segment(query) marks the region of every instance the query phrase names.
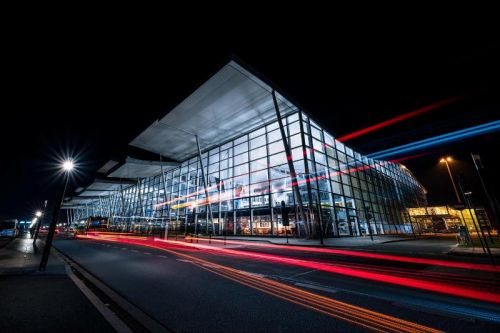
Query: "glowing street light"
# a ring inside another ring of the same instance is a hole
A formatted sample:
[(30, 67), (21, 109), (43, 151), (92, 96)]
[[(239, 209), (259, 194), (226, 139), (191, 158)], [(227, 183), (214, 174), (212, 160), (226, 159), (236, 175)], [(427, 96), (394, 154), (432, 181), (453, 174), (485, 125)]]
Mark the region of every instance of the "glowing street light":
[(453, 178), (449, 165), (450, 164), (448, 163), (453, 161), (453, 158), (449, 156), (448, 156), (440, 159), (440, 163), (445, 163), (451, 180), (458, 203), (461, 204), (462, 202), (458, 193), (458, 191)]
[(63, 162), (62, 166), (63, 170), (64, 170), (68, 172), (72, 171), (74, 167), (74, 162), (71, 160), (67, 160)]
[(36, 217), (38, 218), (42, 216), (42, 212), (41, 211), (37, 211), (35, 214)]

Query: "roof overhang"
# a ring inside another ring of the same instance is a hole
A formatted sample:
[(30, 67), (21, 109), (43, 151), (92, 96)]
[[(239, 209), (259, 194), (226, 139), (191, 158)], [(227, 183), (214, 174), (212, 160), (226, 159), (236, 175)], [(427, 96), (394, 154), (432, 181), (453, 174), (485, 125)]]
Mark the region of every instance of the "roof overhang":
[[(161, 119), (156, 121), (132, 141), (130, 145), (165, 156), (176, 161), (182, 161), (196, 154), (197, 150), (195, 135), (198, 135), (203, 150), (208, 148), (219, 145), (236, 137), (256, 129), (266, 123), (276, 119), (276, 113), (271, 93), (273, 89), (270, 85), (266, 83), (234, 61), (231, 61), (220, 70), (182, 102)], [(276, 93), (280, 111), (283, 116), (296, 110), (295, 106), (281, 95)]]
[(109, 174), (109, 177), (131, 179), (135, 179), (149, 177), (161, 174), (162, 168), (164, 172), (165, 171), (179, 166), (179, 163), (175, 162), (146, 161), (127, 157), (125, 162), (118, 168)]
[(100, 173), (105, 174), (109, 172), (112, 168), (119, 164), (119, 162), (113, 160), (109, 160), (96, 172)]

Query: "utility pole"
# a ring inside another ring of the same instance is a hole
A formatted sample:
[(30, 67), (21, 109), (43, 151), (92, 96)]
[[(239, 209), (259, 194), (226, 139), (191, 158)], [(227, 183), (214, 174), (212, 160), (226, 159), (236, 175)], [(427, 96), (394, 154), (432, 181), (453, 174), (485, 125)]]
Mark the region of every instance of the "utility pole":
[(451, 180), (454, 190), (458, 203), (461, 204), (462, 202), (460, 197), (454, 180), (452, 175), (451, 170), (448, 162), (450, 162), (454, 160), (450, 157), (445, 157), (447, 158), (441, 158), (440, 162), (443, 163), (445, 163)]
[[(483, 191), (490, 206), (492, 215), (495, 222), (497, 226), (500, 226), (500, 222), (498, 218), (497, 212), (497, 208), (494, 203), (487, 189), (482, 176), (480, 170), (484, 168), (480, 159), (480, 156), (476, 154), (470, 153), (471, 157), (473, 161), (475, 167), (483, 189)], [(492, 237), (491, 236), (489, 229), (488, 228), (488, 233), (491, 241), (494, 242)]]
[(39, 218), (39, 220), (37, 224), (35, 233), (34, 235), (33, 244), (35, 244), (38, 236), (41, 225), (43, 221), (43, 217), (44, 217), (47, 211), (47, 205), (48, 201), (46, 200), (45, 199), (42, 214)]
[(459, 184), (466, 204), (473, 223), (479, 238), (481, 244), (483, 248), (483, 253), (487, 252), (490, 259), (493, 265), (495, 264), (488, 244), (487, 243), (486, 238), (478, 220), (477, 222), (477, 226), (472, 212), (472, 206), (470, 197), (471, 193), (470, 191), (465, 191), (465, 178), (462, 173), (460, 176), (460, 180)]
[(46, 239), (41, 261), (39, 267), (39, 271), (45, 271), (50, 251), (51, 248), (57, 222), (59, 218), (60, 209), (66, 190), (69, 178), (69, 170), (65, 172), (65, 181), (63, 189), (59, 196), (58, 200), (54, 202), (54, 206), (52, 216), (52, 220), (50, 225), (48, 234)]

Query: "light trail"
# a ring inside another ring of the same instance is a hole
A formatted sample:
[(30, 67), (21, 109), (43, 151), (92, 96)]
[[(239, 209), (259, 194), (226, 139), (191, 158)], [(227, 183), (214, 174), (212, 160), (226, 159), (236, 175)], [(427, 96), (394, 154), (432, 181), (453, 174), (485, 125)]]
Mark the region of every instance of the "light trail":
[(244, 285), (263, 292), (273, 296), (330, 316), (377, 332), (441, 332), (435, 329), (366, 309), (319, 295), (266, 278), (253, 274), (218, 264), (195, 257), (183, 254), (176, 251), (170, 251), (175, 255), (191, 261), (198, 266), (206, 270)]
[(356, 131), (336, 139), (339, 141), (344, 142), (355, 138), (378, 130), (405, 120), (412, 118), (430, 111), (463, 99), (466, 96), (460, 96), (456, 97), (452, 97), (423, 107), (418, 109), (395, 117)]
[(225, 243), (239, 245), (244, 245), (253, 247), (257, 247), (277, 249), (284, 249), (292, 251), (317, 253), (337, 255), (358, 257), (381, 260), (401, 262), (413, 264), (417, 264), (447, 267), (461, 269), (476, 270), (490, 272), (500, 272), (500, 267), (487, 264), (480, 264), (459, 262), (434, 259), (408, 257), (404, 256), (382, 254), (349, 250), (335, 249), (322, 248), (303, 246), (294, 246), (284, 245), (268, 244), (249, 241), (249, 242), (234, 240), (227, 240), (213, 239), (212, 237), (211, 242)]
[(436, 136), (426, 139), (384, 150), (374, 153), (368, 155), (369, 158), (377, 159), (381, 159), (405, 153), (407, 153), (447, 143), (465, 139), (476, 136), (494, 132), (500, 130), (500, 120), (496, 120), (491, 122), (456, 131), (449, 133)]
[[(343, 302), (335, 300), (260, 276), (208, 261), (200, 258), (175, 251), (150, 243), (136, 243), (132, 241), (126, 243), (145, 246), (162, 250), (189, 261), (196, 266), (225, 278), (283, 300), (335, 318), (376, 332), (417, 332), (436, 333), (441, 331), (422, 325), (370, 310)], [(125, 239), (111, 237), (97, 238), (97, 239), (114, 242), (119, 242)]]
[(429, 291), (488, 302), (500, 303), (500, 295), (471, 288), (449, 285), (444, 283), (438, 282), (427, 281), (415, 278), (410, 278), (391, 275), (346, 267), (340, 267), (320, 262), (291, 258), (275, 255), (251, 252), (249, 251), (239, 251), (223, 248), (219, 248), (212, 246), (159, 239), (137, 240), (129, 236), (120, 237), (106, 236), (102, 237), (98, 236), (87, 236), (87, 238), (101, 240), (108, 240), (152, 247), (160, 249), (165, 249), (162, 243), (167, 246), (172, 244), (201, 249), (215, 251), (219, 253), (228, 254), (242, 258), (244, 257), (257, 260), (318, 270), (326, 272), (368, 280)]

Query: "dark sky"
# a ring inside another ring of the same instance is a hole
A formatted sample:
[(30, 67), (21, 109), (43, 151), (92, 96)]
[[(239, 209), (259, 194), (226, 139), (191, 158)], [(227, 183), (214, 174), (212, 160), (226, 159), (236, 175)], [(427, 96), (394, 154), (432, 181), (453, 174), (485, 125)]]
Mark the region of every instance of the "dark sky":
[[(498, 92), (499, 64), (498, 42), (484, 30), (457, 29), (453, 27), (439, 31), (416, 31), (403, 35), (390, 35), (370, 29), (351, 34), (339, 34), (325, 30), (311, 36), (307, 34), (261, 35), (256, 38), (238, 38), (217, 34), (204, 38), (185, 37), (180, 42), (167, 36), (153, 37), (107, 34), (69, 34), (66, 39), (52, 40), (43, 35), (30, 34), (28, 39), (14, 37), (4, 43), (6, 55), (2, 76), (2, 111), (0, 127), (0, 146), (2, 157), (0, 168), (0, 215), (22, 218), (31, 216), (44, 200), (51, 197), (62, 180), (55, 167), (56, 157), (65, 154), (78, 155), (80, 178), (70, 183), (71, 188), (90, 182), (96, 170), (107, 160), (124, 156), (128, 143), (153, 121), (165, 114), (229, 60), (233, 53), (274, 83), (338, 137), (370, 125), (452, 96), (469, 95), (461, 101), (348, 142), (354, 149), (368, 153), (497, 119), (500, 113)], [(482, 201), (476, 177), (471, 168), (470, 151), (480, 153), (486, 168), (489, 184), (499, 198), (497, 170), (499, 137), (497, 133), (426, 150), (427, 155), (404, 162), (427, 189), (430, 203), (456, 203), (446, 171), (438, 162), (440, 156), (450, 154), (458, 160), (453, 165), (455, 173), (464, 172), (473, 189), (476, 201)]]

